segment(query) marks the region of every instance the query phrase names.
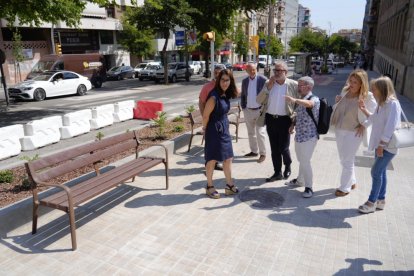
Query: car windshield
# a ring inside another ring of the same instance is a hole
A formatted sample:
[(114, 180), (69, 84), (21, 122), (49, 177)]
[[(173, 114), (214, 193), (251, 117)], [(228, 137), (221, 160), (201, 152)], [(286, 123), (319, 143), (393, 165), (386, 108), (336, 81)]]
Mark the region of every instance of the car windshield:
[(54, 61), (39, 61), (33, 68), (31, 72), (38, 73), (45, 72), (43, 71), (51, 70), (53, 65), (56, 62)]
[(158, 68), (158, 66), (156, 65), (151, 65), (147, 66), (147, 69), (150, 70), (157, 70)]
[(36, 75), (36, 76), (32, 78), (32, 80), (41, 81), (48, 81), (54, 73), (41, 73), (43, 74)]
[(140, 68), (144, 69), (147, 65), (148, 64), (142, 63), (138, 65), (137, 64), (136, 68)]
[(109, 70), (109, 71), (116, 72), (114, 71), (119, 71), (120, 69), (120, 67), (114, 67)]
[(176, 68), (176, 64), (169, 64), (168, 67), (170, 69), (175, 69)]

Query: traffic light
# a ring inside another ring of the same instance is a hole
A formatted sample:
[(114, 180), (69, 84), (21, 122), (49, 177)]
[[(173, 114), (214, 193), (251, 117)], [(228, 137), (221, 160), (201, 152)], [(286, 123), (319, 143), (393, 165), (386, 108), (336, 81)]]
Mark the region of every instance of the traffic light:
[(281, 25), (279, 22), (276, 26), (276, 31), (277, 33), (281, 33)]
[(60, 43), (56, 43), (55, 48), (56, 55), (57, 54), (62, 54), (61, 44)]
[(215, 41), (215, 32), (213, 31), (209, 32), (207, 32), (203, 34), (203, 39), (207, 40), (208, 41)]

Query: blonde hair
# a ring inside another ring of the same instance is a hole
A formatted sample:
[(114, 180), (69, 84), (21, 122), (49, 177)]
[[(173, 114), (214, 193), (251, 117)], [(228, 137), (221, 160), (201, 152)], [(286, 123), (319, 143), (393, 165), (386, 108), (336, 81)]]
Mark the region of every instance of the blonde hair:
[(371, 83), (371, 87), (377, 89), (379, 93), (379, 97), (377, 100), (379, 106), (382, 106), (387, 100), (388, 99), (396, 99), (395, 90), (392, 81), (389, 77), (383, 76), (376, 79), (371, 80), (370, 85)]
[(351, 77), (353, 77), (357, 79), (361, 84), (360, 90), (359, 93), (359, 97), (363, 99), (366, 99), (368, 95), (369, 85), (368, 79), (368, 75), (365, 70), (359, 69), (355, 69), (357, 70), (352, 71), (348, 77), (345, 87), (344, 86), (343, 91), (349, 91), (349, 86), (350, 88), (349, 82)]

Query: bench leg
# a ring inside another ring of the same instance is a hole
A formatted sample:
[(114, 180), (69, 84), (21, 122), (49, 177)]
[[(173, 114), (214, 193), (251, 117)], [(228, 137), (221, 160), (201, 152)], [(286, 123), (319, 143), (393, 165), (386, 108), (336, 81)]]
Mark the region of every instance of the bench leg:
[(166, 162), (164, 162), (165, 167), (166, 183), (166, 190), (170, 189), (169, 188), (169, 172), (168, 163)]
[(189, 144), (187, 153), (188, 152), (189, 152), (191, 147), (192, 141), (194, 135), (192, 134), (191, 133)]
[(76, 229), (75, 220), (74, 209), (72, 208), (70, 208), (68, 213), (70, 222), (71, 233), (72, 249), (74, 251), (75, 251), (77, 247), (76, 238)]
[(39, 204), (35, 202), (33, 204), (33, 211), (32, 228), (32, 234), (35, 234), (37, 232), (37, 228), (38, 212)]
[(236, 124), (236, 144), (238, 142), (238, 138), (239, 128), (239, 124)]

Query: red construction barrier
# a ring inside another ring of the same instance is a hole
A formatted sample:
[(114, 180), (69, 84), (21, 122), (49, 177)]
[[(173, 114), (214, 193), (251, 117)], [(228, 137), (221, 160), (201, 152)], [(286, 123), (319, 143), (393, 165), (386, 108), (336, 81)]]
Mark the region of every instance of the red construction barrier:
[(157, 112), (159, 111), (163, 111), (163, 103), (161, 102), (145, 101), (141, 100), (136, 102), (136, 108), (133, 109), (134, 119), (153, 119), (157, 118)]

